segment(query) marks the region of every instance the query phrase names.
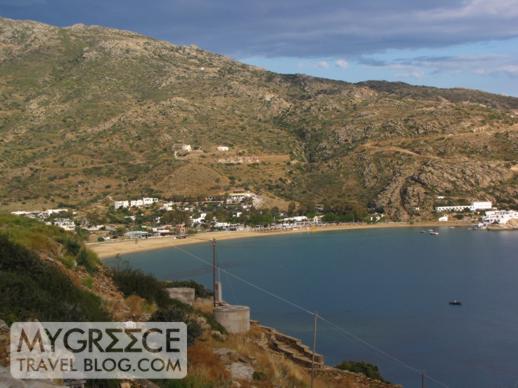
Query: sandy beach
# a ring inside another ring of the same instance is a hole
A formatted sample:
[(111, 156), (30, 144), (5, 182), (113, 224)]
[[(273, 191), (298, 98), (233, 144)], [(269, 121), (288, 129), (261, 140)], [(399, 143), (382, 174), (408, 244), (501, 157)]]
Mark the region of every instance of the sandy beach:
[(253, 231), (234, 231), (204, 232), (191, 235), (183, 239), (177, 239), (174, 237), (165, 237), (131, 240), (113, 240), (105, 242), (99, 242), (86, 244), (101, 258), (107, 258), (126, 254), (193, 244), (207, 243), (214, 238), (218, 241), (243, 238), (251, 238), (300, 233), (316, 233), (332, 231), (390, 228), (398, 228), (419, 227), (421, 228), (459, 226), (468, 226), (469, 224), (458, 222), (433, 222), (415, 223), (396, 222), (392, 223), (323, 225), (304, 228), (281, 230)]

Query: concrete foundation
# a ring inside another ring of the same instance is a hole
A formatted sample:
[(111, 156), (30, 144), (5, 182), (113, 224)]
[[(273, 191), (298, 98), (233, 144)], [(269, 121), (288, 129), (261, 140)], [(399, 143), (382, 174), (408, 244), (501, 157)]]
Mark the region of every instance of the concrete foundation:
[(194, 305), (193, 304), (195, 300), (195, 290), (194, 288), (186, 287), (176, 287), (174, 288), (167, 288), (166, 291), (168, 292), (169, 296), (171, 299), (175, 299), (187, 304), (192, 305)]
[(214, 314), (216, 321), (220, 323), (229, 333), (236, 334), (245, 333), (249, 331), (250, 327), (250, 309), (248, 306), (230, 305), (222, 305), (215, 307)]

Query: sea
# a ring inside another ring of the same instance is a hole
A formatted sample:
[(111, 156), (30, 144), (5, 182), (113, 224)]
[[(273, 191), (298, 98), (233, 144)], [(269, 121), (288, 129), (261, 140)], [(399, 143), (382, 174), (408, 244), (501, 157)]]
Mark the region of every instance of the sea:
[[(325, 356), (326, 364), (335, 365), (345, 360), (365, 361), (377, 365), (386, 380), (408, 387), (419, 387), (424, 373), (426, 387), (458, 387), (467, 388), (518, 387), (518, 232), (506, 231), (494, 232), (445, 227), (436, 229), (440, 234), (435, 236), (419, 228), (396, 228), (292, 234), (221, 241), (217, 242), (216, 255), (223, 288), (223, 298), (230, 303), (250, 306), (252, 318), (302, 340), (308, 345), (312, 344), (314, 314), (318, 315), (316, 350)], [(192, 279), (212, 288), (211, 248), (208, 241), (179, 247), (125, 255), (120, 260), (164, 280), (179, 280)], [(449, 305), (452, 300), (461, 301), (461, 306)], [(115, 265), (117, 259), (107, 259), (108, 264)]]

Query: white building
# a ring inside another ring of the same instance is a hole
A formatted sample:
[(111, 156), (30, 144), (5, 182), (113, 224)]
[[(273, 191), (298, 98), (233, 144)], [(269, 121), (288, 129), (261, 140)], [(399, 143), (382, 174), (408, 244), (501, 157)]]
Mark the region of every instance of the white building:
[(11, 212), (12, 215), (23, 216), (28, 216), (33, 214), (35, 212), (29, 211), (15, 211)]
[(139, 199), (135, 200), (131, 200), (130, 203), (130, 207), (140, 207), (144, 206), (144, 203), (142, 199)]
[(115, 209), (126, 208), (128, 208), (130, 206), (130, 202), (128, 200), (125, 200), (121, 201), (114, 201), (114, 205), (113, 205)]
[(439, 217), (438, 221), (441, 222), (447, 222), (449, 218), (447, 215), (445, 215), (440, 217)]
[(475, 201), (468, 205), (463, 205), (443, 206), (439, 206), (434, 209), (438, 212), (454, 212), (471, 211), (488, 210), (492, 208), (492, 202), (488, 201)]
[(256, 197), (257, 196), (253, 193), (249, 192), (236, 192), (228, 194), (227, 203), (240, 203), (247, 199)]
[(164, 203), (161, 207), (161, 210), (172, 211), (173, 209), (174, 203), (172, 201)]
[(474, 211), (483, 210), (488, 210), (492, 209), (492, 202), (488, 201), (474, 201), (476, 202), (472, 202), (470, 209), (470, 210)]
[(54, 221), (54, 225), (59, 227), (67, 231), (74, 231), (76, 227), (75, 223), (70, 219), (66, 218), (62, 218), (60, 219), (55, 219)]
[(439, 206), (435, 208), (436, 211), (440, 213), (441, 212), (460, 212), (464, 211), (469, 210), (470, 206), (471, 205), (453, 205), (451, 206)]
[(114, 201), (114, 205), (113, 205), (115, 209), (134, 207), (140, 207), (153, 205), (154, 203), (158, 203), (159, 199), (157, 198), (145, 197), (141, 199), (132, 200)]
[(217, 149), (220, 152), (227, 152), (229, 151), (229, 147), (227, 146), (220, 145), (222, 146), (218, 146)]
[(486, 224), (506, 224), (512, 220), (518, 220), (518, 211), (510, 210), (493, 210), (491, 211), (486, 211), (483, 221)]
[(293, 216), (295, 217), (291, 217), (283, 218), (281, 221), (284, 223), (294, 223), (309, 222), (308, 217), (304, 216)]
[(145, 206), (152, 205), (157, 202), (159, 201), (158, 198), (154, 198), (145, 197), (142, 199), (144, 207)]
[(191, 218), (191, 221), (192, 225), (198, 225), (205, 221), (207, 214), (205, 213), (201, 213), (199, 217), (195, 218)]

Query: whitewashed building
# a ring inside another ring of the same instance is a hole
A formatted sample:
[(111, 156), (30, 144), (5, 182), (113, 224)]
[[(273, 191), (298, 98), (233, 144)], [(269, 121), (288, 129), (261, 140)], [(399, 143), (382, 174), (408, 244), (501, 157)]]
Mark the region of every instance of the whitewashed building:
[(240, 203), (247, 199), (253, 199), (257, 196), (253, 193), (249, 192), (235, 192), (228, 194), (228, 195), (226, 203)]
[(194, 225), (198, 225), (204, 222), (206, 218), (207, 214), (205, 213), (201, 213), (199, 217), (195, 218), (191, 218), (191, 224)]
[(230, 146), (226, 146), (220, 145), (221, 146), (217, 146), (217, 151), (222, 152), (228, 152), (230, 148), (228, 147)]
[(66, 218), (61, 218), (59, 219), (55, 219), (53, 224), (67, 231), (74, 231), (76, 227), (75, 223), (70, 219)]
[(461, 205), (443, 206), (439, 206), (434, 209), (439, 213), (444, 212), (455, 212), (470, 211), (474, 211), (487, 210), (492, 209), (492, 202), (488, 201), (476, 201), (468, 205)]
[(488, 210), (492, 209), (492, 202), (488, 201), (474, 201), (476, 202), (472, 202), (470, 209), (470, 210), (474, 211), (483, 210)]
[(169, 202), (165, 202), (161, 207), (161, 210), (171, 211), (173, 210), (174, 202), (170, 201)]
[(141, 200), (143, 201), (143, 205), (146, 206), (152, 205), (156, 203), (158, 203), (159, 199), (157, 198), (153, 198), (145, 197)]
[(115, 209), (125, 208), (129, 208), (130, 206), (130, 202), (127, 200), (124, 200), (120, 201), (114, 201), (114, 203), (113, 205)]
[(494, 210), (490, 211), (486, 211), (485, 216), (482, 221), (486, 224), (506, 224), (512, 220), (518, 220), (518, 211), (510, 210)]

